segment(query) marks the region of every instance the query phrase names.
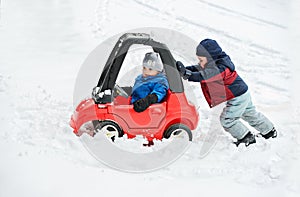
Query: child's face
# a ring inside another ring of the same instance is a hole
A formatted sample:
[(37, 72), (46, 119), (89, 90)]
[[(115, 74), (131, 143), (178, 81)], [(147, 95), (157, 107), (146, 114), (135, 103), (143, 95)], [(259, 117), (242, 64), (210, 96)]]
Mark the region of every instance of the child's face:
[(143, 67), (143, 72), (142, 70), (143, 77), (152, 76), (154, 76), (158, 74), (159, 72), (150, 68), (146, 67)]
[(202, 56), (197, 56), (199, 61), (198, 63), (203, 69), (204, 67), (207, 62), (207, 58)]

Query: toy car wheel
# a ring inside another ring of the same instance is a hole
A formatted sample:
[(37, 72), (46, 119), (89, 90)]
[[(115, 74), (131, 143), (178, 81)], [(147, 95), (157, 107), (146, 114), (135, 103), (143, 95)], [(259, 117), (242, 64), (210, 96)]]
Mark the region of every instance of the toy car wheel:
[(188, 135), (189, 142), (190, 141), (192, 141), (192, 133), (190, 129), (185, 125), (181, 124), (173, 124), (175, 125), (171, 125), (164, 133), (164, 138), (172, 138), (183, 137), (183, 135)]
[(95, 127), (96, 132), (104, 132), (105, 135), (114, 142), (116, 137), (122, 137), (124, 133), (123, 131), (118, 124), (114, 122), (109, 120), (104, 120), (106, 121), (98, 121), (93, 124), (97, 125)]

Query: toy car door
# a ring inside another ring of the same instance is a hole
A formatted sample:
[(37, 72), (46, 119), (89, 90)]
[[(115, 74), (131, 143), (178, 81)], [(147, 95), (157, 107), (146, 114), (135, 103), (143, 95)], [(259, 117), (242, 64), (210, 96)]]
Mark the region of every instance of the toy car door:
[(140, 113), (134, 111), (133, 106), (134, 105), (126, 104), (116, 104), (112, 106), (112, 112), (115, 116), (119, 116), (121, 118), (127, 123), (128, 127), (132, 129), (147, 128), (151, 129), (158, 128), (161, 123), (165, 118), (166, 114), (166, 101), (165, 101), (161, 103), (153, 104), (150, 106), (144, 111)]

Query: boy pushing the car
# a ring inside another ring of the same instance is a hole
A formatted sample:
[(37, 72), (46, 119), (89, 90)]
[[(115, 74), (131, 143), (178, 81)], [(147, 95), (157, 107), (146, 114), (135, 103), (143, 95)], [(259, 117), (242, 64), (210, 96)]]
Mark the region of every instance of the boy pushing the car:
[(216, 41), (211, 39), (203, 39), (195, 50), (199, 61), (197, 65), (187, 66), (186, 68), (179, 60), (176, 63), (177, 68), (183, 78), (194, 82), (200, 82), (202, 91), (206, 100), (211, 108), (221, 103), (226, 102), (226, 104), (220, 116), (220, 121), (225, 131), (229, 132), (233, 137), (238, 140), (234, 143), (238, 146), (240, 143), (244, 143), (246, 147), (256, 142), (255, 135), (239, 120), (242, 119), (247, 122), (258, 131), (265, 139), (274, 138), (277, 136), (277, 132), (272, 122), (265, 116), (256, 110), (251, 98), (247, 85), (241, 77), (237, 73), (234, 65), (230, 58), (222, 49)]

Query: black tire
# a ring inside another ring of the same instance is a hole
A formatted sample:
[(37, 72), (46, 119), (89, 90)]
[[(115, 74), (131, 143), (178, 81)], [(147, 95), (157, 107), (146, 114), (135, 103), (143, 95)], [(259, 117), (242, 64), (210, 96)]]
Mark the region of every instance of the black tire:
[[(122, 137), (124, 134), (124, 133), (120, 126), (116, 123), (110, 120), (106, 120), (102, 121), (93, 121), (94, 127), (95, 127), (95, 131), (98, 132), (102, 130), (104, 127), (106, 131), (107, 132), (112, 132), (117, 131), (118, 133), (118, 137)], [(111, 137), (111, 139), (114, 143), (115, 137), (115, 136)]]
[(174, 124), (169, 127), (164, 133), (164, 138), (169, 139), (173, 132), (175, 136), (176, 135), (177, 135), (181, 133), (182, 132), (186, 132), (188, 134), (189, 140), (190, 141), (192, 141), (192, 133), (190, 129), (185, 125), (184, 124), (176, 123), (178, 124)]

